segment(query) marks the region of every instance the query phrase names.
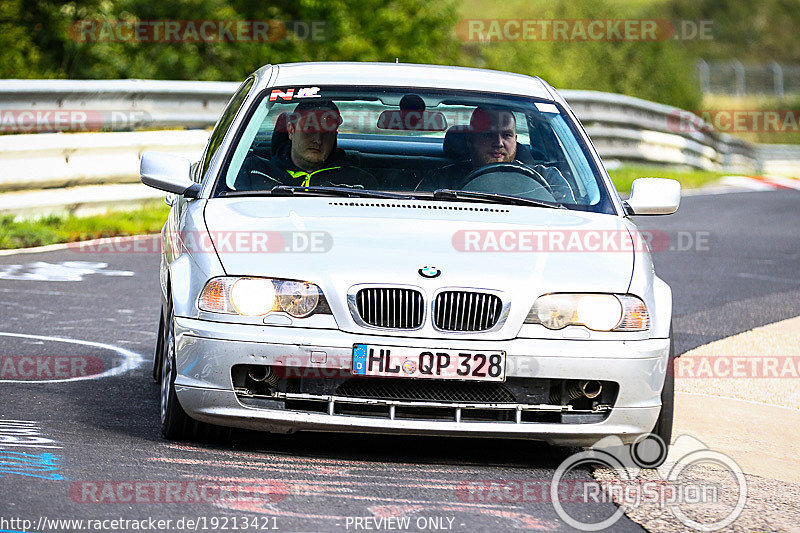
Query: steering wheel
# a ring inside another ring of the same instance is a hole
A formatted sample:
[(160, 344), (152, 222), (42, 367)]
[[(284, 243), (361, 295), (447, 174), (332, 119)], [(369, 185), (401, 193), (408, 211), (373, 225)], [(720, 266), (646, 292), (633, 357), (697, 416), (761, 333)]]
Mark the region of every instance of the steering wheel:
[[(479, 190), (485, 192), (503, 192), (496, 190), (498, 185), (505, 188), (518, 188), (522, 186), (527, 187), (526, 182), (522, 182), (520, 178), (525, 177), (538, 183), (549, 195), (554, 197), (551, 186), (539, 172), (523, 164), (516, 162), (500, 162), (498, 163), (490, 163), (469, 173), (465, 178), (465, 183), (461, 188), (464, 190)], [(484, 176), (494, 173), (514, 173), (518, 175), (513, 179), (500, 180), (496, 178), (489, 179)], [(508, 194), (514, 194), (514, 192), (508, 192)]]

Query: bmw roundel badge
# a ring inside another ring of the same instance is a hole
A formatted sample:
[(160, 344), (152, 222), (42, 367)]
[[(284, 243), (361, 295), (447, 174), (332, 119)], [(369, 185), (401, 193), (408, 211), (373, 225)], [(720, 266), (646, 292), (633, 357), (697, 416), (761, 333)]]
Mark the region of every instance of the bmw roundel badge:
[(429, 278), (429, 279), (438, 277), (441, 273), (441, 270), (435, 267), (431, 266), (424, 266), (418, 270), (419, 275), (425, 278)]

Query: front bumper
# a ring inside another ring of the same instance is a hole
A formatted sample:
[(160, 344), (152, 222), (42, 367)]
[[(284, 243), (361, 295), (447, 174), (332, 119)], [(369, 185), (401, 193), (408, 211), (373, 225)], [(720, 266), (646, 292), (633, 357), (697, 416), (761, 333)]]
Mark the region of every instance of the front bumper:
[[(627, 341), (513, 339), (506, 341), (456, 340), (405, 338), (353, 334), (332, 330), (230, 324), (185, 318), (175, 318), (177, 376), (175, 387), (181, 405), (192, 418), (215, 424), (284, 433), (302, 430), (341, 432), (515, 438), (540, 440), (559, 445), (588, 446), (609, 435), (616, 435), (626, 443), (653, 429), (660, 410), (660, 393), (663, 385), (669, 350), (669, 338)], [(619, 390), (615, 405), (604, 421), (596, 423), (563, 423), (392, 419), (258, 407), (243, 404), (234, 392), (230, 368), (238, 363), (315, 368), (322, 370), (349, 369), (354, 343), (397, 345), (427, 349), (505, 350), (507, 354), (507, 377), (600, 380), (618, 382)]]

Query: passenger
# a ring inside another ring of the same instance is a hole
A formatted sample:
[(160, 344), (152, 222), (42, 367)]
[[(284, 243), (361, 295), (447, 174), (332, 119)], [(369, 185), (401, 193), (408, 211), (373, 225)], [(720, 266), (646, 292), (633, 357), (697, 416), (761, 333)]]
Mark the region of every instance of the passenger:
[[(359, 168), (346, 164), (344, 151), (337, 148), (338, 127), (343, 123), (339, 109), (333, 102), (324, 100), (303, 102), (297, 105), (293, 111), (285, 115), (285, 133), (289, 140), (277, 146), (273, 156), (270, 160), (255, 156), (247, 157), (237, 180), (237, 188), (254, 189), (272, 188), (277, 185), (320, 186), (345, 187), (363, 189), (376, 188), (377, 182), (371, 174)], [(283, 126), (278, 124), (272, 140), (273, 144), (277, 142)], [(250, 187), (239, 187), (249, 181)]]

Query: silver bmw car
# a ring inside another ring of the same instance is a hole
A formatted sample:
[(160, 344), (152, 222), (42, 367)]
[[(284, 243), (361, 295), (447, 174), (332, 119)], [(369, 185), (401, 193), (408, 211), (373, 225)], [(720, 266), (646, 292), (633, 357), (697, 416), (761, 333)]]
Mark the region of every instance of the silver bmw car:
[(199, 163), (155, 151), (142, 155), (141, 181), (166, 192), (171, 211), (162, 233), (161, 269), (162, 309), (153, 373), (161, 388), (161, 430), (167, 439), (190, 439), (198, 428), (240, 427), (273, 432), (317, 431), (536, 439), (558, 445), (589, 446), (612, 434), (628, 444), (655, 436), (666, 450), (671, 435), (673, 395), (670, 287), (654, 274), (647, 241), (629, 217), (672, 213), (679, 207), (680, 185), (671, 179), (636, 179), (629, 199), (622, 202), (590, 140), (564, 98), (540, 78), (494, 71), (427, 65), (364, 63), (302, 63), (264, 66), (244, 81), (221, 114)]

